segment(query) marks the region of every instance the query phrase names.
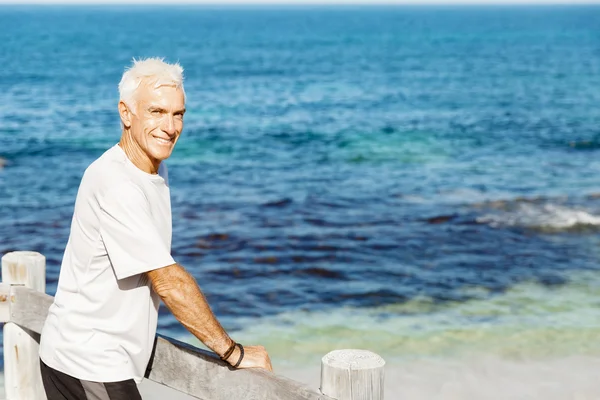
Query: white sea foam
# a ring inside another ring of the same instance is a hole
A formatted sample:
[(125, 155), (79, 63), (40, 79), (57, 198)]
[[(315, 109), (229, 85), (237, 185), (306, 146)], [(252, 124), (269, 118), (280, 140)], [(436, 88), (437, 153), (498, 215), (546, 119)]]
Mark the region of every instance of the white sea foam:
[(519, 203), (514, 208), (503, 211), (494, 211), (477, 218), (477, 222), (488, 224), (494, 227), (511, 226), (519, 226), (531, 228), (558, 230), (568, 229), (578, 226), (600, 226), (600, 216), (594, 215), (588, 210), (576, 208), (571, 208), (566, 206), (551, 204)]

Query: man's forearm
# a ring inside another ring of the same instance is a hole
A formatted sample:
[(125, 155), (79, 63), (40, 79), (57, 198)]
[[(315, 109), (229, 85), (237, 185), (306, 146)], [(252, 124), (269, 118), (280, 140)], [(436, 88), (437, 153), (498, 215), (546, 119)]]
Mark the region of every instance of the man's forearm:
[(195, 279), (179, 263), (162, 269), (148, 272), (154, 289), (168, 308), (180, 323), (208, 347), (219, 355), (223, 355), (233, 342), (216, 318)]

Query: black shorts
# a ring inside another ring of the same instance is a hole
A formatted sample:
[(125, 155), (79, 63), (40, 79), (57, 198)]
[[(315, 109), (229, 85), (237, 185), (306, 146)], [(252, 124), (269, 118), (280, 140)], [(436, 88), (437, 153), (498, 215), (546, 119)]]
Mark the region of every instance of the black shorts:
[(142, 400), (136, 384), (133, 379), (122, 381), (105, 383), (81, 380), (70, 376), (59, 371), (55, 370), (48, 366), (40, 360), (40, 367), (44, 387), (48, 400)]

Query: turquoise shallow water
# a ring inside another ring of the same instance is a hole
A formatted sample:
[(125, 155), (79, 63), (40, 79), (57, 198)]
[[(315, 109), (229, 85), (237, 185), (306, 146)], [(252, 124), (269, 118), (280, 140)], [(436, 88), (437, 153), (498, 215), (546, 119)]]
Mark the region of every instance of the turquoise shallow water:
[[(172, 184), (174, 257), (194, 274), (225, 326), (245, 342), (265, 343), (279, 366), (311, 365), (330, 348), (369, 347), (397, 363), (420, 357), (448, 357), (481, 352), (511, 359), (597, 355), (600, 207), (598, 194), (600, 99), (600, 7), (387, 7), (305, 8), (123, 7), (0, 7), (0, 105), (0, 194), (0, 253), (21, 249), (40, 251), (48, 257), (48, 293), (54, 292), (78, 183), (86, 166), (119, 139), (116, 85), (130, 58), (157, 55), (180, 61), (186, 70), (188, 102), (184, 133), (169, 163)], [(161, 333), (192, 340), (165, 309), (158, 322)]]

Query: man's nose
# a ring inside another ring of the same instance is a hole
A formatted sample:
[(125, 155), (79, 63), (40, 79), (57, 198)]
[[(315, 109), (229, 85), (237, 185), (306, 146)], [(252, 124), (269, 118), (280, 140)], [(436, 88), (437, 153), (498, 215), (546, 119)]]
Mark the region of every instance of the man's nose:
[(171, 136), (175, 135), (176, 131), (174, 117), (171, 115), (167, 114), (163, 120), (162, 128), (164, 132), (170, 136)]

